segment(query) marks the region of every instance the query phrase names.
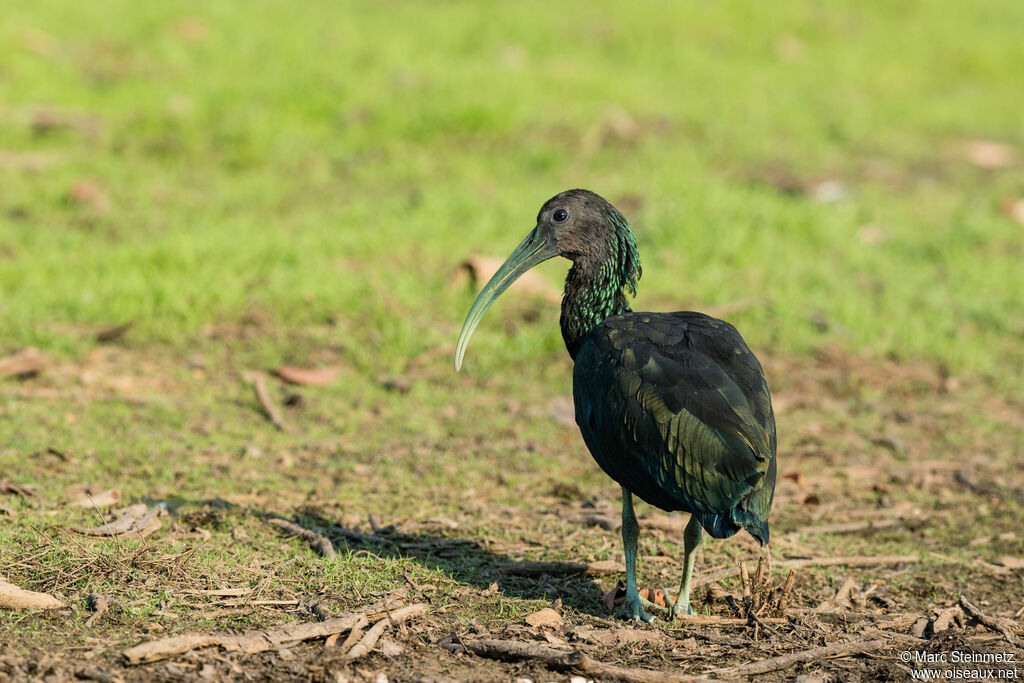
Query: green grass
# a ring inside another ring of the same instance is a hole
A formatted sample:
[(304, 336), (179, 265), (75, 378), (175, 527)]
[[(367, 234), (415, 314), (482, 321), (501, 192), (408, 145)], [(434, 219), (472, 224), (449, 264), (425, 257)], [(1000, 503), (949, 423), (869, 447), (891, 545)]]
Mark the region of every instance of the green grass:
[[(733, 2), (564, 7), (550, 17), (544, 3), (518, 3), (482, 10), (474, 3), (395, 3), (385, 12), (368, 3), (263, 4), (243, 11), (238, 6), (36, 3), (7, 12), (0, 21), (0, 151), (42, 155), (44, 168), (33, 172), (0, 164), (0, 338), (6, 347), (32, 343), (54, 351), (81, 351), (83, 344), (67, 325), (136, 321), (135, 336), (180, 345), (212, 320), (234, 320), (257, 308), (281, 326), (336, 321), (340, 338), (383, 370), (450, 337), (469, 300), (444, 286), (452, 268), (469, 251), (503, 255), (527, 232), (539, 203), (558, 190), (580, 185), (627, 202), (646, 267), (638, 306), (699, 308), (754, 298), (754, 304), (731, 315), (755, 346), (797, 351), (829, 344), (945, 363), (954, 370), (1020, 378), (1024, 300), (1020, 227), (999, 213), (1000, 200), (1024, 193), (1024, 163), (993, 172), (972, 168), (957, 150), (968, 138), (994, 139), (1022, 149), (1024, 92), (1017, 86), (1024, 10), (1013, 1), (975, 5), (921, 2), (838, 5), (796, 1), (759, 7)], [(799, 181), (842, 180), (849, 197), (823, 205), (759, 181), (778, 173)], [(538, 325), (523, 326), (512, 354), (526, 358), (559, 347), (549, 314)], [(68, 188), (85, 179), (110, 198), (101, 211), (67, 201)], [(93, 123), (40, 132), (29, 123), (41, 108)], [(628, 121), (622, 134), (602, 132), (620, 109)], [(471, 356), (495, 355), (497, 344), (478, 341)], [(544, 269), (557, 283), (564, 265)], [(870, 225), (881, 240), (861, 239)]]

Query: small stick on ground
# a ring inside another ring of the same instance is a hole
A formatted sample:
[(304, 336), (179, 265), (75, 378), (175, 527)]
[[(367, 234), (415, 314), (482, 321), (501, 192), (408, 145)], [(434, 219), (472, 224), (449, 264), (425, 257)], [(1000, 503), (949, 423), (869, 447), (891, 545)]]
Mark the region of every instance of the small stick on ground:
[(344, 659), (350, 662), (371, 652), (388, 626), (400, 624), (410, 619), (421, 615), (429, 609), (425, 603), (419, 603), (402, 608), (386, 615), (365, 632), (361, 640), (357, 643), (345, 654)]
[(1019, 644), (1019, 639), (1014, 635), (1014, 631), (1020, 629), (1020, 625), (1013, 621), (1005, 618), (992, 616), (987, 615), (969, 601), (965, 596), (961, 595), (959, 599), (960, 605), (966, 613), (973, 617), (980, 623), (990, 629), (1001, 634), (1005, 638), (1007, 642), (1015, 646)]
[(819, 609), (825, 610), (837, 606), (848, 610), (852, 608), (851, 595), (857, 585), (853, 577), (849, 576), (844, 581), (838, 589), (835, 595), (830, 599), (819, 605)]
[(726, 594), (725, 599), (730, 609), (737, 619), (742, 619), (742, 611), (739, 606), (732, 594)]
[(751, 610), (752, 602), (751, 584), (749, 574), (746, 565), (741, 559), (739, 562), (739, 567), (742, 589), (742, 597), (744, 609), (748, 614)]
[(256, 393), (257, 398), (266, 415), (275, 427), (281, 431), (285, 432), (289, 431), (289, 427), (272, 401), (267, 386), (266, 378), (263, 373), (255, 371), (249, 371), (249, 378), (253, 385)]
[(177, 636), (143, 643), (125, 650), (123, 655), (128, 664), (142, 664), (169, 658), (201, 647), (218, 646), (225, 651), (256, 653), (280, 648), (282, 644), (324, 637), (351, 629), (363, 615), (349, 614), (322, 622), (303, 623), (270, 629), (247, 632), (243, 634), (194, 634)]
[(763, 554), (759, 559), (753, 583), (753, 603), (752, 607), (755, 612), (759, 609), (764, 595), (764, 590), (767, 568), (767, 558)]
[[(673, 623), (713, 626), (749, 626), (751, 622), (749, 617), (736, 618), (716, 616), (694, 615), (678, 615), (674, 618)], [(757, 620), (762, 624), (784, 624), (789, 623), (788, 619), (780, 617), (764, 617)]]
[(696, 677), (646, 669), (618, 667), (600, 662), (577, 650), (566, 650), (534, 642), (495, 640), (463, 641), (457, 644), (480, 657), (505, 661), (535, 661), (553, 670), (565, 672), (573, 672), (602, 680), (616, 680), (640, 683), (694, 683), (700, 679)]
[(937, 614), (934, 620), (932, 629), (933, 633), (938, 633), (949, 629), (955, 626), (963, 629), (964, 621), (964, 612), (961, 606), (955, 604), (954, 606), (940, 610)]
[(310, 547), (321, 555), (328, 559), (332, 559), (336, 557), (336, 553), (330, 540), (325, 536), (303, 527), (297, 524), (281, 518), (271, 517), (266, 520), (271, 524), (279, 528), (283, 531), (291, 535), (297, 536), (307, 541)]
[(785, 669), (799, 663), (846, 656), (879, 650), (889, 645), (891, 641), (887, 639), (876, 639), (874, 640), (861, 640), (844, 643), (838, 643), (827, 646), (805, 650), (729, 668), (714, 670), (715, 674), (724, 678), (738, 678), (756, 675)]
[(797, 569), (791, 569), (787, 577), (783, 587), (782, 592), (779, 598), (777, 608), (780, 613), (784, 612), (787, 602), (795, 584)]
[(346, 654), (356, 643), (362, 637), (362, 629), (368, 624), (368, 620), (364, 617), (361, 617), (359, 621), (351, 629), (347, 637), (338, 648), (338, 653)]

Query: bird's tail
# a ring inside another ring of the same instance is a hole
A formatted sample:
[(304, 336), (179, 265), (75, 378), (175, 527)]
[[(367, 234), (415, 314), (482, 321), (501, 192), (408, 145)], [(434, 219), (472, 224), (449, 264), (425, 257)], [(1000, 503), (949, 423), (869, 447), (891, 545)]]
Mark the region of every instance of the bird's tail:
[(742, 508), (738, 508), (733, 511), (732, 516), (734, 523), (748, 531), (755, 540), (762, 546), (767, 545), (770, 539), (770, 531), (768, 522)]

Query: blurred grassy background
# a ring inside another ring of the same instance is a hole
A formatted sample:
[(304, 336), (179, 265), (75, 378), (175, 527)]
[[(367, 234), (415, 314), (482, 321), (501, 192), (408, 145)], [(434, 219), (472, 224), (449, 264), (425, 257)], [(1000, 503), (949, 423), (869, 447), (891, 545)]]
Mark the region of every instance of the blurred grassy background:
[[(1020, 86), (1024, 5), (1019, 2), (714, 2), (546, 3), (396, 2), (76, 3), (42, 0), (4, 9), (0, 29), (0, 347), (35, 344), (52, 353), (79, 353), (94, 342), (80, 330), (133, 320), (133, 339), (182, 349), (210, 323), (261, 317), (276, 327), (333, 326), (349, 353), (370, 369), (392, 371), (413, 355), (453, 340), (473, 294), (447, 284), (452, 270), (470, 251), (503, 257), (530, 228), (541, 201), (568, 187), (589, 187), (618, 203), (635, 225), (645, 266), (637, 309), (731, 307), (730, 317), (755, 347), (797, 352), (828, 345), (942, 363), (955, 372), (983, 373), (1019, 389), (1024, 366), (1024, 227), (1000, 210), (1003, 202), (1024, 198), (1024, 90)], [(560, 351), (556, 306), (509, 339), (495, 319), (479, 331), (468, 359), (482, 368)], [(287, 339), (267, 336), (267, 358), (287, 356)], [(557, 283), (566, 264), (550, 263), (542, 271)]]

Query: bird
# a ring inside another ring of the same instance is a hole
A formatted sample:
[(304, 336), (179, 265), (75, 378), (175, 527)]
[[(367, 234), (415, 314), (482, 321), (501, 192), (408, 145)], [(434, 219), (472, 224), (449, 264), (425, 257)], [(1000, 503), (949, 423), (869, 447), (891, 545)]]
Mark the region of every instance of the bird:
[[(642, 273), (636, 239), (628, 221), (611, 203), (590, 190), (574, 189), (557, 194), (542, 205), (534, 227), (483, 288), (470, 308), (456, 345), (455, 370), (460, 371), (470, 338), (490, 306), (520, 275), (540, 263), (559, 255), (571, 261), (561, 303), (560, 328), (567, 352), (573, 360), (573, 398), (575, 417), (585, 443), (600, 468), (620, 486), (622, 495), (622, 535), (626, 573), (625, 599), (615, 616), (652, 623), (653, 612), (670, 619), (694, 612), (689, 601), (696, 554), (706, 534), (721, 540), (745, 529), (764, 549), (769, 541), (769, 521), (776, 480), (776, 429), (769, 388), (759, 360), (732, 324), (698, 312), (632, 312), (627, 294), (634, 297)], [(639, 526), (633, 506), (634, 496), (661, 510), (690, 512), (684, 532), (683, 575), (676, 598), (663, 607), (644, 599), (637, 590), (636, 565)]]

